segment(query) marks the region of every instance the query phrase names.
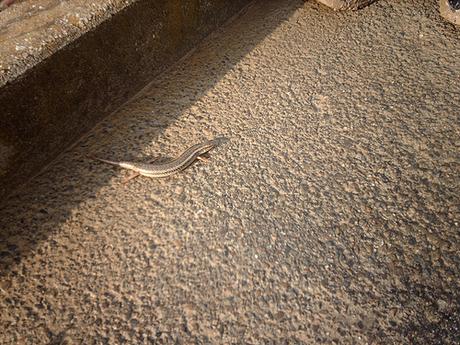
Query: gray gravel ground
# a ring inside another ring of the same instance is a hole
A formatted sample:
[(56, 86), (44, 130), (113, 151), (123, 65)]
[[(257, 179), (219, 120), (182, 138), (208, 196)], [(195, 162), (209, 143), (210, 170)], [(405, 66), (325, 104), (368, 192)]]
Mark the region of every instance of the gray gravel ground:
[[(105, 121), (8, 202), (0, 217), (0, 344), (323, 344), (458, 344), (460, 332), (460, 295), (459, 170), (460, 49), (459, 30), (439, 18), (436, 1), (381, 1), (357, 13), (335, 13), (312, 1), (260, 1), (197, 47), (196, 51), (152, 83), (142, 94)], [(173, 156), (190, 144), (221, 134), (230, 140), (211, 153), (208, 164), (198, 163), (179, 175), (161, 180), (139, 178), (124, 186), (121, 182), (128, 172), (87, 158), (90, 154), (110, 159)]]

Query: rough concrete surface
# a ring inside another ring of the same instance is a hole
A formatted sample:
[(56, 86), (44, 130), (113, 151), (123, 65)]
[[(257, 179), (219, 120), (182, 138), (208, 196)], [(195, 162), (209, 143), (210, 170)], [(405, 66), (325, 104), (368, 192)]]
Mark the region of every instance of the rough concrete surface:
[[(1, 212), (0, 344), (333, 344), (457, 344), (460, 332), (459, 129), (460, 77), (458, 29), (440, 20), (435, 1), (380, 1), (357, 13), (336, 13), (312, 1), (257, 1), (246, 13), (217, 32), (198, 47), (195, 53), (153, 82), (143, 93), (109, 118), (12, 198)], [(90, 154), (106, 158), (148, 160), (150, 156), (174, 156), (186, 146), (221, 134), (230, 140), (212, 152), (209, 163), (198, 163), (179, 175), (164, 179), (137, 178), (125, 186), (121, 182), (128, 172), (87, 158)]]

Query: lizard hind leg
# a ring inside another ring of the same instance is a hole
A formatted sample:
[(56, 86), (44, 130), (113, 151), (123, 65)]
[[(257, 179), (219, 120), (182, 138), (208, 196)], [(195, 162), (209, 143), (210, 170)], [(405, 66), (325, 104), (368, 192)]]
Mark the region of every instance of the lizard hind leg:
[[(132, 172), (130, 175), (123, 180), (122, 184), (126, 184), (125, 185), (130, 181), (136, 178), (141, 175), (139, 172)], [(156, 158), (148, 162), (148, 164), (152, 164), (158, 160), (159, 158), (160, 157), (156, 157)]]
[(209, 162), (210, 158), (210, 155), (208, 153), (204, 153), (204, 154), (198, 156), (196, 159), (204, 163), (205, 163)]

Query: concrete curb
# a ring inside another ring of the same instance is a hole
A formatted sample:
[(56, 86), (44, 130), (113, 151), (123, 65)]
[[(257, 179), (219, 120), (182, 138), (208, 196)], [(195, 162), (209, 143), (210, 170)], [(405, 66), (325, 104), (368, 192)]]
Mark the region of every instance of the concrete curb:
[(251, 0), (216, 0), (201, 2), (190, 0), (159, 1), (155, 0), (140, 0), (127, 2), (108, 18), (32, 67), (23, 72), (20, 76), (0, 87), (0, 102), (2, 109), (0, 119), (0, 197), (4, 198), (20, 184), (28, 180), (66, 148), (76, 141), (99, 121), (133, 96), (158, 74), (180, 58), (199, 41), (243, 8)]
[(440, 13), (442, 17), (453, 24), (458, 25), (460, 25), (460, 1), (439, 0), (439, 3)]

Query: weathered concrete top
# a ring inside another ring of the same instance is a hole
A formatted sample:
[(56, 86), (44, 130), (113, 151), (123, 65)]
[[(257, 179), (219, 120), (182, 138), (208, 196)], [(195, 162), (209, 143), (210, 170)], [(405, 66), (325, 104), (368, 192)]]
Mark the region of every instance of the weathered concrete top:
[(36, 1), (23, 1), (14, 4), (0, 13), (0, 87), (15, 79), (27, 70), (42, 61), (61, 48), (95, 27), (115, 13), (138, 0), (101, 0), (90, 2), (83, 0), (38, 0)]

